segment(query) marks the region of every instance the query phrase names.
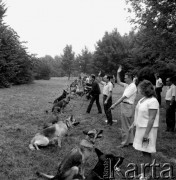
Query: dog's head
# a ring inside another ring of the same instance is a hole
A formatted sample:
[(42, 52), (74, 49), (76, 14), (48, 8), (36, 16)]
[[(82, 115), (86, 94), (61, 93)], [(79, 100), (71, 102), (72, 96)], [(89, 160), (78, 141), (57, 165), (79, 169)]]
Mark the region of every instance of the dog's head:
[(96, 139), (99, 138), (103, 137), (102, 136), (103, 130), (99, 130), (93, 129), (94, 130), (84, 131), (82, 132), (86, 135), (86, 139), (94, 144)]
[(63, 92), (63, 96), (65, 96), (65, 97), (69, 94), (64, 88)]
[(107, 172), (104, 172), (105, 168), (106, 165), (106, 169), (108, 165), (108, 169), (111, 168), (112, 172), (117, 172), (117, 174), (120, 170), (120, 166), (123, 162), (124, 158), (119, 156), (116, 156), (112, 154), (105, 154), (99, 150), (100, 149), (95, 148), (95, 151), (98, 157), (98, 162), (95, 167), (94, 170), (95, 172), (96, 170), (96, 175), (97, 173), (100, 177), (104, 177), (102, 176)]
[(72, 114), (70, 117), (65, 120), (65, 123), (67, 123), (68, 127), (76, 126), (80, 123), (78, 122), (77, 122), (75, 118), (74, 118)]

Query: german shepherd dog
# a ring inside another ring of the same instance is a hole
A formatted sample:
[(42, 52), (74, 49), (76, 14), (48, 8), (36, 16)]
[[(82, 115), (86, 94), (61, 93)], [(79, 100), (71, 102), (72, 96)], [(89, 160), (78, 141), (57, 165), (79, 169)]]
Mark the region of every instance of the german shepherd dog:
[(69, 118), (64, 121), (59, 121), (56, 123), (42, 130), (34, 136), (34, 137), (31, 141), (29, 147), (32, 150), (40, 150), (38, 146), (48, 146), (49, 144), (53, 144), (57, 142), (59, 147), (61, 147), (61, 141), (63, 137), (64, 136), (66, 135), (70, 127), (74, 126), (72, 125), (76, 125), (80, 124), (72, 117), (74, 116), (70, 116)]
[(69, 102), (70, 100), (70, 96), (67, 96), (66, 98), (59, 101), (55, 103), (54, 104), (52, 108), (52, 112), (59, 113), (61, 112), (62, 113), (64, 109)]
[(74, 176), (80, 174), (81, 177), (85, 178), (84, 175), (85, 165), (89, 158), (92, 154), (94, 150), (94, 144), (96, 139), (102, 137), (103, 130), (100, 130), (100, 131), (93, 129), (95, 130), (87, 131), (83, 131), (84, 134), (86, 134), (86, 138), (82, 140), (81, 141), (78, 147), (72, 149), (70, 153), (65, 156), (65, 157), (60, 164), (58, 168), (57, 174), (55, 176), (49, 175), (42, 173), (37, 172), (37, 175), (43, 177), (54, 180), (72, 180)]
[(65, 90), (64, 89), (62, 95), (58, 97), (58, 98), (54, 100), (53, 104), (55, 104), (67, 97), (67, 96), (69, 93)]
[(98, 162), (95, 166), (94, 169), (92, 169), (90, 173), (85, 179), (86, 180), (100, 180), (104, 179), (108, 180), (112, 180), (112, 179), (114, 176), (114, 172), (118, 171), (119, 173), (120, 169), (119, 167), (123, 162), (124, 158), (122, 157), (115, 156), (112, 154), (105, 154), (98, 149), (96, 148), (95, 147), (95, 151), (98, 157)]

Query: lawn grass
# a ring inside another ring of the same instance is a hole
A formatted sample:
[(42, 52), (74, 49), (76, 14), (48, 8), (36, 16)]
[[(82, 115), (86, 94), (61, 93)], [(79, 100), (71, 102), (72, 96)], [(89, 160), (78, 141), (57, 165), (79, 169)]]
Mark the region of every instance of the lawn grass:
[[(67, 87), (67, 86), (72, 80), (68, 81), (67, 78), (53, 78), (48, 81), (42, 80), (36, 81), (32, 84), (28, 85), (14, 86), (7, 89), (0, 89), (0, 167), (0, 180), (32, 180), (39, 179), (35, 174), (36, 171), (45, 172), (49, 174), (55, 174), (57, 170), (57, 165), (60, 160), (62, 160), (63, 156), (67, 153), (74, 147), (78, 145), (80, 141), (84, 136), (82, 132), (84, 129), (88, 130), (93, 128), (102, 129), (104, 130), (103, 138), (97, 141), (96, 146), (105, 153), (112, 153), (115, 155), (126, 157), (122, 167), (123, 171), (128, 170), (127, 165), (131, 162), (139, 164), (142, 162), (142, 157), (140, 152), (135, 151), (132, 147), (120, 149), (117, 148), (121, 141), (120, 130), (120, 105), (113, 112), (113, 118), (118, 120), (118, 122), (114, 123), (112, 127), (107, 127), (104, 122), (105, 118), (103, 114), (99, 114), (96, 105), (93, 106), (90, 114), (85, 113), (89, 102), (84, 97), (71, 99), (70, 105), (66, 106), (65, 113), (59, 118), (63, 119), (72, 114), (81, 122), (80, 125), (70, 130), (68, 137), (63, 140), (61, 149), (55, 146), (52, 146), (44, 148), (40, 151), (31, 151), (28, 146), (31, 139), (44, 125), (52, 120), (52, 116), (46, 114), (44, 110), (50, 110), (52, 105), (47, 102), (51, 102), (61, 94), (63, 89)], [(168, 133), (164, 132), (165, 128), (165, 116), (164, 99), (162, 105), (160, 112), (160, 124), (157, 142), (157, 149), (158, 153), (155, 154), (156, 161), (162, 164), (170, 161), (168, 160), (176, 157), (176, 153), (175, 151), (176, 145), (175, 141), (176, 135), (175, 133)], [(97, 161), (97, 157), (94, 153), (87, 165), (86, 172), (88, 173), (91, 168), (93, 168)], [(123, 89), (116, 85), (114, 90), (113, 101), (122, 95)], [(176, 167), (174, 163), (171, 164), (174, 166), (174, 173), (176, 176)], [(165, 91), (161, 94), (164, 96)], [(168, 158), (163, 157), (163, 155), (167, 156)], [(123, 178), (117, 177), (118, 180)]]

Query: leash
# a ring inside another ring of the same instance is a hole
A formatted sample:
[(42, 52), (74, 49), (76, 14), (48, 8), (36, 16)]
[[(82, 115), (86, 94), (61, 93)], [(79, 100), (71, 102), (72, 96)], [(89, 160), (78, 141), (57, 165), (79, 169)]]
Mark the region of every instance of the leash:
[(102, 117), (103, 118), (107, 115), (105, 114), (104, 114), (94, 123), (90, 125), (93, 126), (99, 122), (100, 122), (101, 119), (102, 121)]

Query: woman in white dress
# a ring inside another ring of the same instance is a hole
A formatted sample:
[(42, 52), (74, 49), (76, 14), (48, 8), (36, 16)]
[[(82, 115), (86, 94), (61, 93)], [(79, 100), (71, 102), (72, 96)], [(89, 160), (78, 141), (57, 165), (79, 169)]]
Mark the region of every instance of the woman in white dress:
[[(133, 147), (137, 150), (142, 151), (145, 163), (147, 163), (151, 164), (152, 162), (152, 158), (151, 153), (155, 153), (156, 151), (156, 144), (157, 134), (159, 123), (159, 104), (156, 98), (156, 96), (154, 88), (151, 82), (147, 80), (145, 80), (140, 83), (138, 87), (139, 93), (143, 95), (143, 96), (144, 97), (139, 100), (135, 110), (134, 123), (133, 125), (136, 126), (135, 139), (134, 137)], [(140, 179), (145, 180), (149, 179), (151, 175), (151, 172), (149, 168), (148, 172), (142, 173)]]

